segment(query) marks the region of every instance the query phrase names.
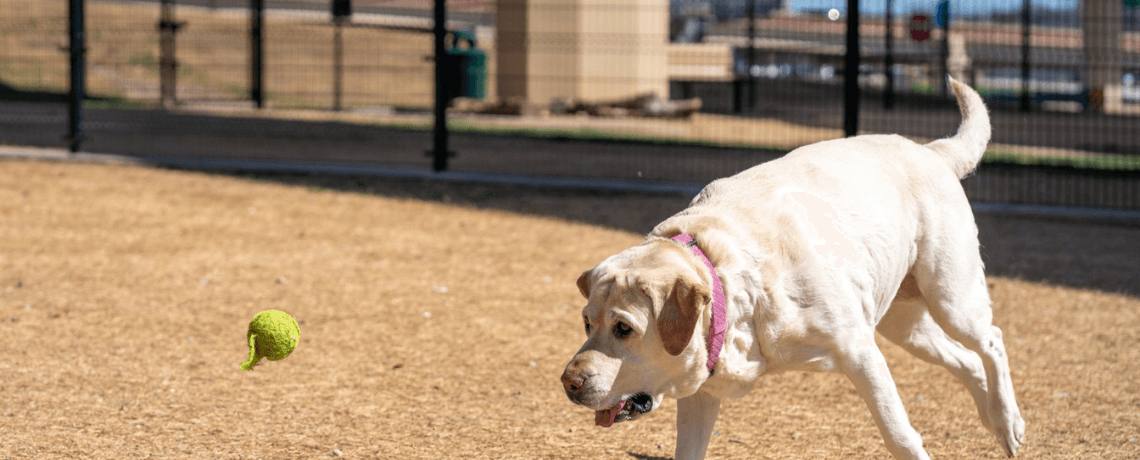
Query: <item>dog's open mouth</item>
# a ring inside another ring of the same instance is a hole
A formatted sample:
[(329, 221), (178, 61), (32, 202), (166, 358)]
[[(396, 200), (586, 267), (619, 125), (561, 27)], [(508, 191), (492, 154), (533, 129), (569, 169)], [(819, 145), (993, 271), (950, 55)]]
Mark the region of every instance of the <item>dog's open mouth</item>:
[(610, 408), (596, 411), (595, 416), (595, 425), (607, 428), (611, 426), (616, 422), (634, 420), (641, 414), (648, 412), (652, 409), (652, 399), (647, 393), (639, 393), (629, 398), (621, 401), (616, 405)]

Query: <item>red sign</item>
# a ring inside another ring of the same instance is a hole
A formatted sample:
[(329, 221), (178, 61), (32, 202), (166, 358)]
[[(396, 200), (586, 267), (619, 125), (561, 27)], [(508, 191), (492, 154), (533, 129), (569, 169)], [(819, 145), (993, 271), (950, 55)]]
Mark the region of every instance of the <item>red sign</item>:
[(930, 18), (924, 15), (916, 15), (911, 18), (910, 27), (910, 34), (913, 40), (920, 42), (929, 39), (931, 34), (931, 22)]

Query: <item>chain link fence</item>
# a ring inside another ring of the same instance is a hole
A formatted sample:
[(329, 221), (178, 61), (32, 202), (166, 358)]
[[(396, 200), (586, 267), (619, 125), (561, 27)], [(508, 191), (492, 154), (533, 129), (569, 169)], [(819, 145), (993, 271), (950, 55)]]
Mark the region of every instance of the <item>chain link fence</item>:
[[(844, 136), (844, 107), (857, 100), (859, 133), (896, 133), (922, 141), (952, 134), (958, 125), (958, 110), (945, 92), (943, 75), (952, 74), (976, 87), (989, 104), (995, 132), (985, 164), (965, 185), (974, 200), (1140, 209), (1140, 8), (1135, 1), (863, 1), (860, 7), (858, 97), (845, 92), (848, 2), (821, 0), (468, 0), (447, 2), (446, 77), (454, 171), (700, 184), (774, 158), (800, 145)], [(86, 150), (146, 157), (225, 159), (373, 165), (424, 169), (430, 165), (432, 107), (437, 101), (431, 0), (353, 0), (349, 15), (335, 17), (331, 0), (87, 0), (86, 8)], [(68, 1), (0, 1), (0, 144), (56, 147), (68, 144)]]

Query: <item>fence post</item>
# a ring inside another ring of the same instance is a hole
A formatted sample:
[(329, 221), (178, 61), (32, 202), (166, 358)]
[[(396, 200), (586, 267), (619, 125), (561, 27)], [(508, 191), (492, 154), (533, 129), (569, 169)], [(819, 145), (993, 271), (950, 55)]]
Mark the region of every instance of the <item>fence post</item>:
[(885, 19), (885, 34), (884, 38), (885, 44), (884, 67), (885, 75), (885, 86), (883, 94), (883, 107), (888, 110), (893, 108), (894, 84), (893, 67), (894, 63), (893, 54), (893, 21), (892, 0), (886, 0)]
[(341, 111), (343, 108), (342, 102), (343, 88), (343, 24), (349, 21), (352, 9), (350, 0), (333, 0), (332, 5), (332, 16), (334, 27), (333, 54), (333, 111)]
[(68, 100), (69, 104), (69, 121), (68, 140), (70, 152), (77, 152), (81, 150), (83, 138), (83, 128), (82, 121), (85, 86), (85, 55), (86, 51), (85, 38), (85, 23), (84, 0), (69, 0), (69, 46), (70, 88)]
[(756, 20), (755, 9), (755, 4), (756, 0), (748, 0), (748, 25), (747, 29), (748, 37), (748, 57), (747, 55), (748, 66), (746, 72), (746, 78), (748, 78), (747, 108), (754, 109), (756, 100), (756, 77), (752, 74), (752, 70), (755, 65), (755, 43), (756, 33), (755, 24)]
[(251, 0), (250, 22), (251, 46), (250, 66), (250, 96), (256, 107), (264, 108), (263, 75), (263, 60), (264, 56), (263, 37), (264, 0)]
[(1020, 110), (1024, 112), (1030, 111), (1030, 66), (1031, 38), (1030, 34), (1031, 20), (1031, 4), (1030, 0), (1024, 0), (1023, 4), (1022, 31), (1022, 58), (1021, 67), (1022, 79), (1020, 101)]
[(941, 0), (937, 5), (935, 18), (941, 18), (943, 31), (941, 43), (939, 45), (939, 62), (941, 73), (936, 76), (935, 80), (939, 95), (946, 98), (950, 93), (946, 77), (949, 73), (949, 53), (950, 17), (951, 17), (949, 0)]
[(844, 78), (844, 128), (845, 136), (849, 137), (857, 135), (860, 97), (860, 91), (858, 83), (860, 56), (859, 25), (859, 0), (847, 0), (847, 13), (846, 48)]
[(333, 80), (334, 85), (333, 92), (333, 111), (341, 111), (343, 108), (342, 104), (343, 82), (343, 41), (342, 30), (344, 19), (343, 17), (335, 17), (334, 20), (333, 67)]
[(433, 143), (433, 150), (430, 152), (433, 158), (433, 170), (438, 172), (446, 170), (450, 153), (448, 149), (448, 133), (446, 121), (446, 109), (449, 102), (448, 97), (445, 61), (446, 57), (445, 41), (447, 32), (446, 27), (446, 13), (445, 0), (434, 0), (434, 24), (433, 31), (435, 40), (434, 44), (435, 88)]
[(184, 24), (174, 21), (174, 0), (162, 0), (160, 21), (158, 27), (160, 34), (160, 105), (167, 109), (171, 108), (176, 104), (177, 68), (175, 39), (178, 29)]
[(743, 77), (735, 76), (732, 83), (733, 114), (741, 114), (743, 103), (742, 105), (743, 92)]

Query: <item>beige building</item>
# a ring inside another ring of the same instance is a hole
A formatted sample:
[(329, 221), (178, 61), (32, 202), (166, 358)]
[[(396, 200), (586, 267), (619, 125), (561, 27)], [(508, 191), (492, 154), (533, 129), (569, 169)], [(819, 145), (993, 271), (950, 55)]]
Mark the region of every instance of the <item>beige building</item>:
[(668, 79), (667, 58), (669, 7), (668, 0), (497, 0), (497, 89), (500, 99), (520, 98), (534, 104), (548, 104), (553, 98), (568, 97), (595, 100), (623, 97), (649, 92), (668, 98)]

